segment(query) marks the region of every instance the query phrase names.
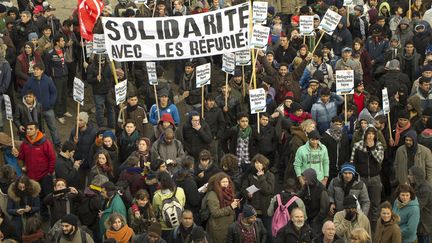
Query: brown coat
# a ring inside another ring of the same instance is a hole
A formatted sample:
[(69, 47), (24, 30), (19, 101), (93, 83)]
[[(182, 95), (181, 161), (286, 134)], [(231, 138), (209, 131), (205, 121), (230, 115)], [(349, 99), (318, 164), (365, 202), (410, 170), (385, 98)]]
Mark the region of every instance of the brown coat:
[(383, 223), (381, 219), (382, 218), (379, 218), (377, 224), (373, 241), (375, 243), (400, 243), (402, 242), (402, 238), (400, 228), (398, 224), (399, 219), (399, 215), (393, 214), (393, 218), (387, 223)]
[[(432, 155), (430, 149), (418, 143), (417, 151), (414, 157), (414, 165), (422, 168), (426, 176), (426, 180), (430, 183), (432, 183)], [(398, 180), (400, 184), (405, 184), (407, 181), (408, 170), (407, 165), (407, 150), (405, 144), (397, 149), (396, 154), (394, 165), (395, 169), (395, 176)]]
[(229, 206), (220, 209), (220, 203), (217, 194), (213, 191), (209, 191), (207, 198), (207, 206), (210, 212), (210, 217), (208, 221), (206, 230), (210, 239), (215, 243), (226, 242), (228, 231), (229, 226), (234, 222), (235, 214), (234, 210)]

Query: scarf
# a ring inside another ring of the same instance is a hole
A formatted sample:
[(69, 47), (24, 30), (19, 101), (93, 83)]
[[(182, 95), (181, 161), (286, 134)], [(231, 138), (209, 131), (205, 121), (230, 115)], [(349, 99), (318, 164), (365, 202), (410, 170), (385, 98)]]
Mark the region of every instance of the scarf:
[[(355, 180), (355, 176), (354, 175), (351, 181), (347, 183), (343, 183), (343, 185), (344, 197), (348, 196), (350, 193), (350, 191)], [(343, 181), (343, 178), (340, 179)]]
[(406, 126), (407, 127), (400, 127), (398, 123), (396, 127), (395, 131), (396, 129), (394, 144), (397, 145), (399, 144), (401, 133), (405, 131), (406, 130), (408, 130), (411, 126), (410, 122), (408, 122)]
[(37, 102), (35, 97), (35, 99), (33, 105), (31, 105), (27, 104), (24, 97), (23, 98), (23, 103), (26, 107), (28, 110), (27, 115), (27, 119), (28, 117), (29, 121), (33, 121), (38, 123), (38, 112), (36, 108)]
[(334, 125), (332, 124), (330, 128), (328, 129), (328, 133), (332, 138), (338, 142), (340, 141), (343, 135), (342, 130), (342, 128)]
[(234, 199), (234, 193), (231, 186), (226, 187), (228, 188), (221, 188), (221, 190), (218, 197), (219, 197), (220, 207), (221, 208), (227, 207), (230, 206)]
[(126, 110), (128, 113), (132, 112), (136, 110), (138, 106), (138, 104), (133, 106), (127, 105)]
[(312, 118), (310, 114), (306, 112), (304, 112), (299, 116), (295, 116), (294, 113), (290, 113), (289, 115), (289, 119), (293, 121), (295, 123), (299, 125), (304, 121), (307, 119), (311, 119)]
[(240, 215), (238, 220), (238, 224), (240, 229), (242, 242), (256, 242), (256, 234), (254, 224), (250, 225), (245, 225), (242, 221), (243, 217), (244, 216)]
[(242, 139), (246, 139), (249, 138), (252, 132), (252, 130), (250, 126), (249, 126), (242, 130), (237, 124), (238, 128), (238, 137)]
[(117, 243), (128, 243), (132, 237), (134, 233), (132, 229), (129, 226), (125, 225), (120, 230), (116, 231), (109, 229), (107, 230), (106, 235), (107, 238), (111, 238), (115, 239)]
[(112, 169), (111, 167), (106, 164), (99, 164), (99, 168), (105, 173), (111, 173)]

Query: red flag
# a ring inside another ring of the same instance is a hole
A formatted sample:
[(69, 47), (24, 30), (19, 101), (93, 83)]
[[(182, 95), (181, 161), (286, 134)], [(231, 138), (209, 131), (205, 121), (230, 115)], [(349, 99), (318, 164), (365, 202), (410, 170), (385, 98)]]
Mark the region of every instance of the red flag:
[(78, 15), (80, 27), (80, 33), (82, 37), (83, 38), (87, 40), (92, 41), (93, 37), (93, 33), (92, 33), (95, 23), (96, 25), (97, 18), (101, 15), (104, 5), (102, 1), (98, 0), (79, 0), (78, 3)]

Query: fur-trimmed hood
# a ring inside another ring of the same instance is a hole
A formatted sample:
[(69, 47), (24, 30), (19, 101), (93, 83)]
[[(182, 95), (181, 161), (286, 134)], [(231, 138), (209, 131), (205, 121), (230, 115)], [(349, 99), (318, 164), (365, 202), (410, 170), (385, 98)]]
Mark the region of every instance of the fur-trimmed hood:
[[(41, 191), (41, 189), (40, 185), (37, 181), (30, 179), (29, 178), (32, 189), (32, 192), (30, 196), (34, 198), (38, 196)], [(15, 192), (15, 190), (14, 189), (16, 181), (9, 186), (7, 195), (8, 195), (9, 198), (15, 202), (19, 202), (21, 200)]]

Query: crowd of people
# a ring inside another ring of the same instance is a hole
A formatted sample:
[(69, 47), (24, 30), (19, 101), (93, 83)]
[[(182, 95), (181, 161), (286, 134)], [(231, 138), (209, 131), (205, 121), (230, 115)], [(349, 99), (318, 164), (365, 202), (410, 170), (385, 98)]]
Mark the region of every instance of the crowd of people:
[[(54, 6), (45, 0), (17, 0), (18, 7), (9, 0), (0, 0), (0, 93), (9, 95), (12, 101), (15, 141), (6, 133), (0, 132), (2, 159), (0, 170), (0, 242), (108, 242), (126, 243), (133, 242), (244, 243), (319, 242), (430, 243), (432, 235), (432, 15), (431, 0), (354, 0), (352, 5), (344, 7), (342, 0), (268, 1), (267, 24), (270, 28), (268, 50), (257, 52), (256, 68), (236, 69), (227, 82), (215, 75), (203, 94), (201, 88), (196, 88), (196, 66), (211, 62), (216, 73), (221, 69), (221, 56), (157, 62), (156, 71), (158, 84), (155, 88), (149, 84), (145, 61), (111, 62), (107, 55), (90, 53), (81, 37), (77, 10), (60, 22)], [(103, 0), (104, 7), (92, 33), (103, 33), (101, 17), (173, 17), (213, 11), (245, 2), (242, 0), (159, 0), (155, 1)], [(71, 96), (75, 77), (81, 77), (90, 93), (94, 111), (80, 111), (75, 119)], [(336, 74), (337, 70), (354, 70), (354, 91), (344, 97), (336, 93)], [(262, 87), (266, 94), (266, 112), (250, 115), (249, 90)], [(328, 9), (338, 12), (342, 17), (333, 33), (324, 33), (317, 27)], [(300, 36), (299, 19), (303, 14), (313, 16), (315, 29), (310, 36)], [(114, 85), (125, 78), (128, 82), (125, 105), (116, 106)], [(0, 130), (8, 131), (4, 111), (0, 108)], [(385, 87), (389, 100), (389, 112), (384, 109), (382, 91)], [(59, 128), (70, 130), (70, 137), (60, 137)], [(254, 75), (257, 83), (250, 81)]]

